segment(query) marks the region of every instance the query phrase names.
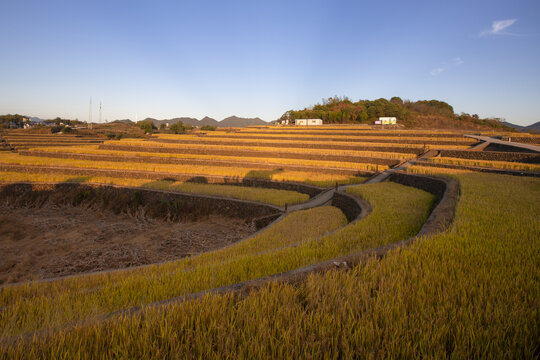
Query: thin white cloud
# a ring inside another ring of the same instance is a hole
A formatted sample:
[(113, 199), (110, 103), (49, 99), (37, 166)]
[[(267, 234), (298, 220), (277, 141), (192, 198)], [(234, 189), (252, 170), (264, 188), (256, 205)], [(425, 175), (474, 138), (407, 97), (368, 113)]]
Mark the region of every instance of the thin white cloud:
[(455, 57), (448, 61), (443, 62), (440, 66), (430, 71), (431, 76), (436, 76), (447, 70), (449, 67), (453, 67), (458, 66), (464, 63), (464, 61), (460, 58), (462, 57)]
[(493, 21), (491, 28), (491, 29), (483, 31), (480, 35), (480, 36), (493, 35), (512, 35), (507, 33), (503, 31), (512, 25), (518, 20), (516, 19), (507, 19), (505, 20), (501, 20)]
[(433, 76), (439, 75), (441, 73), (445, 71), (445, 68), (441, 67), (437, 68), (436, 68), (432, 70), (431, 70), (430, 74)]
[(455, 57), (457, 58), (452, 59), (453, 64), (457, 66), (458, 66), (464, 63), (464, 61), (459, 57)]

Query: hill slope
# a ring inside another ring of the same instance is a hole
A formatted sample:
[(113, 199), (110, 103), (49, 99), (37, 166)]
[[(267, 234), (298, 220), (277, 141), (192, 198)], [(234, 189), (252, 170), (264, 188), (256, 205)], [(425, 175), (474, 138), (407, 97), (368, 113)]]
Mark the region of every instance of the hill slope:
[(537, 122), (528, 126), (524, 127), (523, 131), (528, 132), (540, 133), (540, 121)]
[(322, 100), (322, 104), (300, 110), (290, 110), (284, 113), (281, 118), (291, 120), (306, 118), (320, 118), (325, 124), (354, 123), (372, 124), (380, 117), (396, 117), (399, 124), (408, 128), (468, 129), (472, 130), (495, 129), (509, 131), (515, 131), (512, 127), (505, 126), (498, 118), (490, 118), (482, 119), (476, 114), (471, 115), (465, 113), (455, 114), (452, 106), (445, 102), (436, 100), (420, 100), (414, 102), (397, 97), (393, 97), (389, 100), (382, 98), (374, 100), (359, 100), (355, 103), (346, 97), (334, 97)]
[(232, 116), (227, 118), (226, 118), (221, 121), (218, 126), (223, 127), (242, 127), (258, 125), (267, 125), (268, 123), (257, 117), (255, 118), (241, 118), (236, 116)]

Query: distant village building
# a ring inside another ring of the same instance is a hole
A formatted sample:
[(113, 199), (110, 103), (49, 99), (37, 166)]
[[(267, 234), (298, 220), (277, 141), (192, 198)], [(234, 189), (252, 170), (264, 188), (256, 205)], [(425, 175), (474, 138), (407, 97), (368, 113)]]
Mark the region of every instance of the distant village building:
[(323, 125), (323, 123), (322, 119), (296, 119), (295, 121), (295, 125), (304, 126), (318, 126)]
[(375, 121), (375, 124), (382, 125), (396, 125), (397, 123), (397, 118), (395, 117), (379, 117), (379, 120)]

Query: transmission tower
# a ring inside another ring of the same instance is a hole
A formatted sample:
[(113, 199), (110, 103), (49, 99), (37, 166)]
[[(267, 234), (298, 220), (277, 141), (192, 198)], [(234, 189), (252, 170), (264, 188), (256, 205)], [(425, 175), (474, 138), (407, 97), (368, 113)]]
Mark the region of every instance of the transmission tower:
[(88, 124), (89, 122), (89, 128), (92, 129), (92, 99), (90, 96), (89, 109), (89, 119)]
[(99, 123), (103, 122), (102, 121), (102, 103), (100, 100), (99, 115)]

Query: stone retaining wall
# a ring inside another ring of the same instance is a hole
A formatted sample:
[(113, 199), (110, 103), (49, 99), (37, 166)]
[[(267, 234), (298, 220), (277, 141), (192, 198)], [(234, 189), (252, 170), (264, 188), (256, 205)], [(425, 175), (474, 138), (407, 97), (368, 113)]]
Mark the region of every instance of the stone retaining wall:
[(333, 196), (331, 205), (336, 207), (340, 209), (346, 216), (349, 223), (354, 221), (359, 217), (363, 210), (361, 204), (357, 199), (352, 196), (345, 193), (339, 192), (335, 192)]

